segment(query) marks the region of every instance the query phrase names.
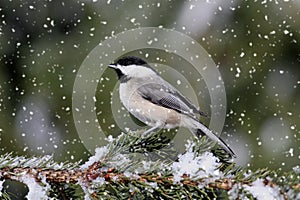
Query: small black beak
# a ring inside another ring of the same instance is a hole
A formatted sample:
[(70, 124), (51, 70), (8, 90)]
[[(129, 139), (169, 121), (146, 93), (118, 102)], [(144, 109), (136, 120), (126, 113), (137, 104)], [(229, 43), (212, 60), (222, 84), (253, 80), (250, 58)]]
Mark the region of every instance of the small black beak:
[(109, 64), (108, 67), (114, 69), (114, 70), (117, 74), (119, 80), (121, 81), (121, 78), (125, 76), (124, 75), (121, 71), (120, 69), (120, 65), (113, 63), (111, 64)]
[(117, 65), (113, 63), (111, 64), (109, 64), (108, 67), (115, 69), (117, 68)]

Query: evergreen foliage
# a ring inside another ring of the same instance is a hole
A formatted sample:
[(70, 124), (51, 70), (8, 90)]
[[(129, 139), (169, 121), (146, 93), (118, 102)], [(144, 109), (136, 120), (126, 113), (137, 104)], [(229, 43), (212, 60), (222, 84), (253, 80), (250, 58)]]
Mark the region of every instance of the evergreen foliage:
[[(219, 198), (242, 199), (262, 199), (266, 198), (281, 199), (300, 199), (300, 170), (298, 165), (292, 171), (284, 173), (262, 169), (255, 171), (235, 166), (231, 157), (227, 153), (205, 137), (186, 142), (186, 153), (178, 155), (169, 139), (161, 134), (151, 134), (147, 136), (142, 136), (138, 133), (122, 134), (116, 138), (108, 137), (108, 145), (97, 149), (95, 154), (85, 163), (56, 163), (51, 156), (27, 158), (10, 154), (2, 155), (0, 159), (0, 174), (2, 186), (4, 180), (14, 180), (26, 184), (29, 190), (27, 196), (28, 200), (33, 196), (40, 199), (215, 199)], [(10, 195), (5, 192), (5, 188), (2, 188), (2, 199), (10, 199)]]

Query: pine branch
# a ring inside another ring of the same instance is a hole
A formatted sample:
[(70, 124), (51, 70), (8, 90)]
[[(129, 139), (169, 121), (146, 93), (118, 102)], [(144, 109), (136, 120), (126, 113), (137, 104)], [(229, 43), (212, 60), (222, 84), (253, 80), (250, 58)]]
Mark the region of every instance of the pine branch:
[(83, 198), (88, 199), (162, 199), (190, 199), (203, 198), (212, 199), (218, 197), (229, 197), (233, 199), (254, 198), (259, 199), (263, 196), (286, 199), (295, 199), (299, 197), (300, 184), (299, 183), (300, 171), (299, 167), (295, 167), (293, 171), (280, 175), (273, 171), (264, 169), (253, 172), (249, 170), (236, 167), (228, 154), (204, 138), (199, 140), (189, 141), (186, 145), (186, 150), (184, 154), (178, 155), (167, 137), (157, 134), (153, 134), (146, 137), (142, 137), (136, 133), (121, 135), (117, 138), (108, 137), (109, 145), (96, 149), (96, 154), (83, 164), (77, 163), (57, 163), (53, 161), (52, 156), (27, 158), (23, 157), (13, 157), (11, 153), (0, 157), (0, 176), (2, 180), (6, 179), (19, 181), (25, 183), (29, 189), (28, 198), (32, 196), (41, 199), (46, 199), (50, 197), (57, 199)]
[[(129, 177), (123, 173), (119, 173), (113, 168), (111, 168), (106, 171), (101, 171), (103, 165), (100, 163), (94, 163), (89, 169), (85, 170), (78, 169), (74, 170), (64, 169), (66, 170), (57, 170), (38, 168), (22, 168), (24, 167), (16, 168), (5, 168), (0, 170), (0, 174), (3, 179), (17, 179), (16, 177), (26, 174), (33, 178), (38, 182), (41, 182), (41, 177), (45, 177), (47, 182), (60, 183), (78, 183), (79, 181), (87, 184), (99, 178), (104, 178), (108, 182), (113, 183), (117, 182), (122, 183), (129, 183), (132, 177)], [(182, 181), (180, 181), (183, 185), (192, 186), (197, 186), (204, 183), (210, 182), (206, 187), (212, 188), (216, 188), (220, 189), (229, 190), (235, 185), (235, 180), (226, 178), (218, 180), (213, 180), (209, 178), (203, 179), (196, 181), (190, 179), (188, 175), (184, 174), (182, 177)], [(163, 177), (159, 174), (140, 174), (135, 178), (142, 183), (152, 182), (156, 182), (157, 184), (168, 183), (172, 184), (174, 182), (174, 178), (171, 175)], [(247, 185), (247, 182), (243, 183)]]
[[(66, 184), (75, 183), (73, 184), (79, 183), (87, 185), (100, 178), (104, 178), (102, 179), (105, 180), (105, 184), (123, 184), (127, 185), (134, 180), (136, 182), (140, 184), (146, 184), (151, 183), (151, 185), (155, 184), (157, 188), (161, 186), (158, 185), (167, 185), (170, 187), (175, 187), (179, 184), (174, 184), (174, 177), (171, 175), (163, 176), (157, 173), (155, 174), (141, 174), (129, 176), (123, 173), (119, 173), (113, 168), (111, 168), (106, 171), (102, 171), (103, 164), (99, 163), (95, 163), (86, 170), (79, 170), (81, 169), (72, 170), (67, 169), (61, 170), (56, 170), (40, 168), (33, 168), (35, 169), (27, 168), (3, 168), (0, 172), (2, 178), (7, 179), (17, 180), (16, 176), (17, 177), (26, 174), (33, 178), (38, 182), (41, 182), (41, 177), (45, 177), (46, 181), (50, 183), (62, 183)], [(236, 184), (243, 185), (252, 186), (253, 182), (244, 180), (240, 181), (234, 178), (213, 179), (209, 178), (205, 178), (197, 180), (193, 180), (186, 174), (184, 174), (180, 183), (180, 187), (188, 187), (190, 191), (191, 189), (198, 190), (201, 185), (207, 189), (218, 189), (228, 191), (235, 187)], [(263, 179), (262, 182), (264, 186), (269, 186), (272, 188), (278, 187), (277, 183), (271, 181), (267, 179)], [(284, 199), (288, 199), (286, 192), (280, 190), (280, 193), (284, 195)], [(291, 186), (295, 190), (299, 189), (299, 183)], [(169, 193), (168, 196), (172, 196)], [(131, 196), (134, 194), (130, 194)]]

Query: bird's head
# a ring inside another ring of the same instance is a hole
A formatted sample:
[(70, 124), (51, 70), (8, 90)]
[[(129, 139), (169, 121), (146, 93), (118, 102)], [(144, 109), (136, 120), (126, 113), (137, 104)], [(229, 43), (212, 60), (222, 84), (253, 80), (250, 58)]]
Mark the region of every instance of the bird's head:
[(132, 78), (145, 78), (150, 77), (154, 75), (157, 75), (157, 73), (147, 62), (140, 58), (132, 56), (127, 56), (117, 60), (116, 62), (109, 65), (108, 66), (108, 67), (113, 68), (116, 72), (120, 81), (123, 82)]

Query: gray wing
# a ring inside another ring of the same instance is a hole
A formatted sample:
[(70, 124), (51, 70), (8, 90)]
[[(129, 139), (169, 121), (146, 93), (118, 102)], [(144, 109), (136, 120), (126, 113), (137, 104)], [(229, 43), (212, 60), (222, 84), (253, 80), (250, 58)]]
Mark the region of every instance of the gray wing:
[(178, 112), (185, 114), (192, 117), (195, 117), (195, 114), (199, 114), (206, 117), (207, 115), (201, 111), (196, 108), (192, 103), (174, 88), (171, 85), (167, 84), (165, 86), (161, 84), (155, 83), (147, 83), (138, 88), (138, 91), (141, 96), (155, 104), (157, 104), (177, 111)]

